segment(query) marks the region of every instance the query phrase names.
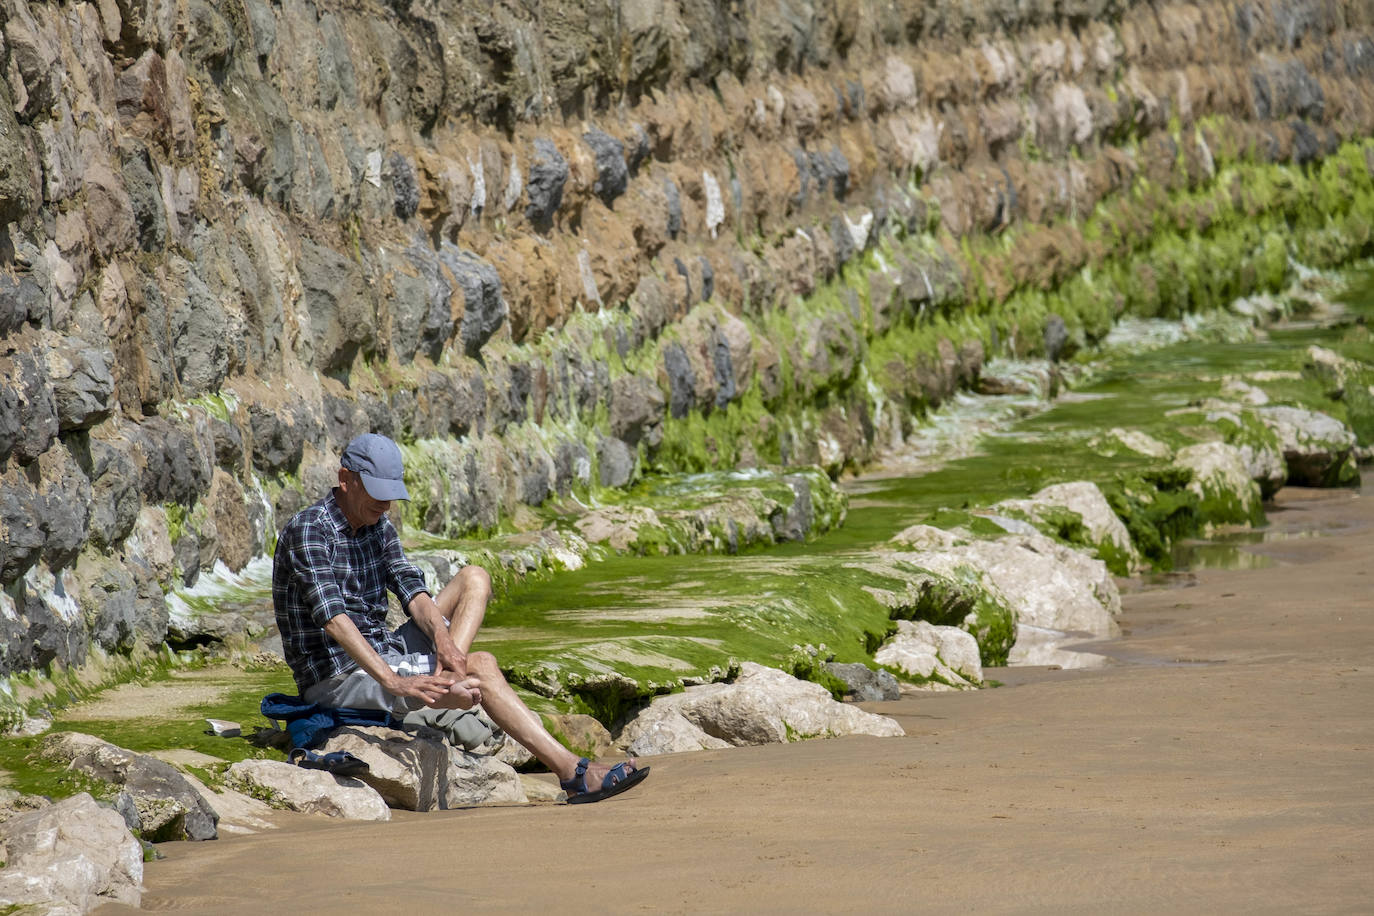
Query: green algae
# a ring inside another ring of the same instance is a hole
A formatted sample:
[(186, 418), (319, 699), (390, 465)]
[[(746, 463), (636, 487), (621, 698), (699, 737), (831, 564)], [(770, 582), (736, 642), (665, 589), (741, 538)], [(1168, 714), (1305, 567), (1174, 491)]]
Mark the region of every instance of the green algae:
[[(253, 758), (283, 759), (281, 752), (253, 744), (248, 740), (258, 725), (266, 726), (258, 705), (266, 693), (296, 691), (289, 671), (283, 664), (260, 668), (224, 667), (205, 672), (206, 659), (186, 657), (176, 666), (144, 666), (135, 676), (118, 683), (165, 687), (171, 692), (193, 672), (195, 686), (219, 688), (221, 693), (215, 700), (178, 706), (170, 713), (128, 718), (85, 718), (83, 705), (69, 705), (53, 712), (51, 732), (71, 731), (90, 734), (131, 751), (149, 753), (173, 748), (195, 751), (224, 761), (203, 771), (212, 782), (218, 772), (234, 761)], [(43, 736), (22, 737), (0, 736), (0, 766), (7, 787), (24, 793), (60, 797), (87, 790), (99, 798), (111, 798), (117, 790), (78, 774), (72, 773), (37, 756)], [(245, 737), (224, 738), (208, 733), (205, 718), (219, 718), (242, 722)], [(115, 685), (108, 683), (85, 694), (89, 698)]]

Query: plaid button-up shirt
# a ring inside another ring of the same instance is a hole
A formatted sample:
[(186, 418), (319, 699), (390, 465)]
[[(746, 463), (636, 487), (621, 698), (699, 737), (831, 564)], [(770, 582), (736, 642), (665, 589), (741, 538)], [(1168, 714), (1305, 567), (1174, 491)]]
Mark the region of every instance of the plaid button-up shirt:
[(300, 691), (329, 677), (357, 667), (347, 652), (326, 633), (324, 626), (338, 614), (347, 613), (367, 641), (382, 655), (405, 654), (404, 644), (388, 629), (386, 589), (391, 589), (405, 609), (420, 592), (429, 592), (420, 570), (406, 561), (396, 529), (384, 515), (379, 522), (353, 532), (333, 492), (293, 517), (280, 533), (274, 554), (273, 593), (276, 621), (282, 637), (284, 654)]

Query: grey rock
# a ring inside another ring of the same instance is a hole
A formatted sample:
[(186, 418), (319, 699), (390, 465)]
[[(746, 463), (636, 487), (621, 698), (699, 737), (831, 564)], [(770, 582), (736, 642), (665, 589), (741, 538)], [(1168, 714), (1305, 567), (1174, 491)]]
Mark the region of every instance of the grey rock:
[(589, 451), (581, 442), (566, 440), (559, 443), (554, 456), (555, 488), (560, 495), (566, 495), (573, 485), (586, 486), (590, 484), (590, 476), (591, 460)]
[[(0, 407), (6, 408), (0, 416), (0, 459), (11, 454), (22, 464), (30, 463), (46, 450), (58, 434), (59, 426), (55, 396), (47, 376), (46, 365), (41, 348), (30, 339), (21, 338), (0, 342)], [(7, 343), (12, 349), (6, 355)]]
[(48, 376), (52, 385), (59, 428), (63, 432), (87, 428), (109, 417), (115, 383), (110, 371), (114, 356), (110, 351), (89, 346), (74, 337), (59, 342), (47, 351)]
[(529, 202), (525, 212), (526, 217), (538, 232), (546, 232), (551, 228), (554, 215), (561, 204), (564, 186), (568, 178), (569, 170), (567, 161), (558, 151), (552, 141), (545, 138), (537, 138), (534, 142), (534, 155), (530, 164), (526, 192)]
[(188, 506), (193, 505), (198, 497), (209, 488), (212, 466), (209, 459), (191, 431), (162, 417), (146, 417), (138, 424), (125, 428), (129, 441), (137, 446), (142, 458), (141, 492), (145, 503), (158, 504), (173, 502)]
[[(32, 165), (35, 157), (30, 140), (15, 117), (12, 100), (4, 80), (0, 80), (0, 226), (10, 223), (19, 224), (26, 222), (40, 204), (41, 185), (36, 179)], [(0, 324), (3, 325), (3, 314), (0, 314)], [(0, 334), (5, 330), (0, 326)]]
[(711, 344), (711, 358), (716, 391), (714, 404), (718, 408), (723, 408), (738, 395), (735, 369), (729, 340), (721, 330), (717, 328), (712, 331)]
[(44, 501), (22, 468), (12, 464), (0, 476), (0, 584), (14, 583), (38, 559), (46, 537), (43, 521)]
[(842, 266), (852, 260), (857, 250), (852, 236), (847, 227), (843, 218), (839, 215), (834, 215), (828, 225), (828, 234), (834, 247), (835, 252), (836, 264)]
[(133, 648), (138, 634), (137, 617), (140, 607), (138, 585), (133, 576), (124, 565), (113, 558), (94, 551), (86, 551), (76, 569), (75, 574), (80, 586), (76, 599), (85, 615), (91, 640), (108, 652), (127, 651)]
[(302, 299), (310, 315), (313, 338), (315, 366), (326, 373), (348, 369), (360, 351), (368, 354), (374, 346), (377, 332), (376, 307), (369, 287), (356, 264), (331, 249), (302, 239), (298, 267), (302, 288)]
[(494, 757), (477, 755), (450, 748), (450, 762), (445, 795), (445, 807), (454, 808), (484, 805), (524, 804), (529, 801), (520, 778), (511, 766)]
[(1057, 314), (1051, 313), (1046, 318), (1043, 335), (1046, 356), (1051, 363), (1057, 362), (1063, 357), (1072, 356), (1072, 350), (1065, 350), (1070, 341), (1069, 333), (1063, 318)]
[(232, 474), (242, 474), (245, 454), (243, 435), (238, 426), (217, 417), (211, 417), (208, 421), (211, 437), (213, 441), (216, 465)]
[(248, 403), (249, 427), (252, 439), (252, 459), (255, 467), (270, 473), (286, 470), (295, 470), (300, 463), (306, 442), (318, 442), (324, 434), (320, 419), (303, 400), (289, 400), (280, 405)]
[(594, 151), (597, 173), (597, 177), (592, 191), (610, 208), (615, 200), (625, 192), (628, 182), (628, 172), (624, 152), (624, 143), (598, 129), (593, 129), (583, 134), (583, 141)]
[(983, 678), (979, 647), (975, 637), (959, 627), (934, 625), (924, 620), (898, 620), (898, 630), (875, 654), (874, 659), (880, 663), (896, 667), (911, 675), (923, 678), (933, 678), (947, 686), (961, 689), (981, 685)]
[(118, 811), (100, 806), (84, 791), (47, 807), (14, 816), (0, 825), (0, 844), (3, 848), (6, 867), (0, 871), (0, 907), (18, 911), (31, 910), (55, 914), (84, 914), (108, 902), (137, 907), (140, 903), (143, 872), (143, 847), (130, 833)]
[(169, 276), (162, 289), (169, 331), (168, 350), (184, 395), (189, 397), (217, 390), (234, 365), (232, 357), (234, 343), (241, 343), (241, 335), (236, 341), (230, 319), (218, 297), (214, 295), (191, 263), (174, 255), (169, 262)]
[(696, 378), (694, 370), (683, 346), (676, 342), (672, 342), (663, 347), (664, 368), (669, 380), (669, 409), (671, 417), (675, 419), (682, 419), (694, 405), (695, 401)]
[(398, 153), (393, 153), (388, 161), (394, 198), (394, 210), (397, 217), (405, 221), (414, 216), (418, 209), (419, 201), (419, 191), (414, 168), (407, 158)]
[(680, 190), (671, 179), (665, 178), (663, 182), (664, 191), (667, 199), (668, 213), (666, 230), (670, 238), (675, 240), (682, 231), (683, 223), (683, 217)]
[(45, 532), (43, 558), (51, 569), (65, 568), (74, 561), (86, 539), (88, 515), (91, 507), (92, 491), (90, 482), (65, 445), (58, 441), (36, 461), (39, 473), (38, 495), (42, 500), (42, 523)]
[(900, 700), (900, 687), (895, 677), (889, 671), (872, 669), (862, 663), (841, 663), (831, 662), (825, 664), (825, 669), (844, 683), (848, 687), (847, 699), (862, 702)]
[(0, 277), (0, 336), (5, 336), (16, 332), (28, 322), (40, 320), (42, 315), (46, 310), (43, 291), (29, 273), (20, 273), (14, 276), (4, 272)]
[(140, 493), (140, 471), (136, 461), (123, 441), (118, 438), (114, 428), (102, 431), (111, 436), (93, 435), (88, 439), (86, 462), (90, 470), (91, 498), (88, 531), (90, 542), (98, 548), (109, 548), (123, 541), (133, 528), (142, 504)]
[(602, 486), (617, 488), (626, 486), (633, 478), (636, 460), (635, 454), (626, 443), (613, 437), (603, 437), (598, 440), (597, 454), (599, 479)]
[(153, 840), (174, 839), (208, 840), (216, 838), (218, 815), (203, 799), (200, 794), (175, 767), (154, 757), (130, 751), (89, 735), (72, 732), (60, 732), (45, 736), (40, 746), (40, 754), (46, 759), (61, 763), (95, 778), (124, 788), (134, 799), (141, 816), (161, 806), (145, 804), (145, 798), (175, 803), (184, 813), (179, 823), (164, 818), (169, 835), (148, 838)]
[(460, 330), (464, 351), (470, 357), (477, 357), (482, 347), (503, 324), (508, 314), (508, 308), (503, 296), (500, 278), (494, 267), (473, 253), (459, 248), (451, 243), (444, 242), (439, 253), (440, 259), (452, 274), (464, 298), (464, 310)]
[(662, 391), (652, 379), (639, 374), (630, 374), (617, 377), (613, 382), (609, 408), (611, 434), (631, 446), (637, 445), (650, 429), (662, 423), (665, 405)]
[(25, 661), (23, 668), (42, 668), (55, 663), (68, 667), (81, 665), (86, 659), (89, 642), (84, 622), (70, 613), (70, 594), (76, 587), (75, 581), (67, 571), (55, 576), (41, 563), (28, 568), (19, 587), (12, 592), (16, 597), (16, 606), (27, 626), (21, 653)]
[(235, 36), (229, 25), (216, 9), (205, 0), (190, 0), (187, 6), (188, 27), (187, 31), (188, 37), (184, 51), (189, 63), (198, 64), (210, 73), (221, 71), (227, 66), (235, 41)]
[(276, 48), (276, 18), (266, 0), (245, 0), (244, 7), (247, 13), (249, 29), (254, 53), (260, 59), (267, 57)]
[(1354, 434), (1339, 421), (1321, 412), (1287, 406), (1256, 407), (1256, 414), (1279, 438), (1288, 473), (1288, 483), (1303, 486), (1323, 487), (1337, 485), (1356, 441)]
[(176, 565), (180, 573), (180, 581), (183, 586), (189, 588), (194, 586), (198, 578), (201, 567), (201, 546), (197, 532), (185, 526), (173, 544), (173, 548)]
[(406, 250), (406, 258), (419, 274), (414, 279), (399, 271), (397, 275), (397, 294), (393, 306), (392, 350), (403, 362), (408, 361), (417, 353), (424, 353), (433, 361), (438, 361), (445, 345), (452, 339), (454, 324), (449, 304), (453, 289), (444, 272), (437, 254), (426, 242), (418, 241)]
[(168, 239), (168, 230), (165, 207), (160, 192), (158, 180), (154, 177), (144, 149), (131, 145), (121, 149), (121, 175), (128, 193), (134, 217), (139, 245), (144, 251), (157, 252), (164, 248)]
[(775, 536), (779, 541), (802, 541), (808, 536), (814, 523), (814, 509), (812, 499), (810, 482), (805, 476), (793, 475), (785, 478), (794, 493), (794, 503), (785, 511), (779, 509), (774, 511), (770, 520)]
[(324, 427), (330, 443), (337, 447), (337, 451), (342, 452), (345, 445), (358, 435), (371, 431), (370, 420), (365, 410), (357, 402), (326, 392), (322, 395), (322, 405), (324, 417)]

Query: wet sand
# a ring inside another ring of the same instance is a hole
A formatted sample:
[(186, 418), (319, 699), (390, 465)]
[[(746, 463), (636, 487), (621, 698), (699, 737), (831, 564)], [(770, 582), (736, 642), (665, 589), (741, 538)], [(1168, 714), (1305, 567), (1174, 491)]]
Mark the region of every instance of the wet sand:
[(1276, 529), (1327, 531), (1322, 537), (1293, 537), (1247, 547), (1278, 561), (1272, 568), (1175, 577), (1188, 587), (1158, 587), (1124, 595), (1123, 639), (1098, 647), (1119, 661), (1101, 670), (992, 670), (1008, 686), (974, 693), (915, 696), (866, 707), (899, 719), (905, 739), (853, 738), (652, 758), (653, 774), (641, 788), (601, 804), (406, 814), (380, 826), (284, 816), (282, 830), (200, 844), (166, 844), (167, 859), (146, 866), (144, 908), (205, 913), (313, 913), (585, 911), (642, 912), (794, 911), (815, 912), (1233, 911), (1370, 912), (1374, 891), (1374, 483), (1366, 474), (1365, 492), (1284, 490), (1270, 519)]

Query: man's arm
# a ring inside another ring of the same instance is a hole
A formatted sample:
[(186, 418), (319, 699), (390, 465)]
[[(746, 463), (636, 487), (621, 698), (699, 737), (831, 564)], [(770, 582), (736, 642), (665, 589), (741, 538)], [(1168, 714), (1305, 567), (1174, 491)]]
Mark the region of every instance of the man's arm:
[[(432, 675), (400, 676), (388, 665), (364, 637), (347, 614), (337, 614), (325, 626), (326, 633), (348, 652), (357, 664), (380, 684), (384, 690), (396, 696), (417, 698), (431, 706), (450, 693), (455, 684), (472, 694), (476, 687), (475, 682), (469, 684), (464, 671), (464, 677), (456, 678), (439, 671)], [(473, 699), (471, 706), (480, 700)]]

